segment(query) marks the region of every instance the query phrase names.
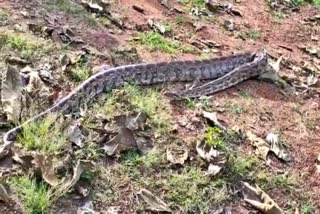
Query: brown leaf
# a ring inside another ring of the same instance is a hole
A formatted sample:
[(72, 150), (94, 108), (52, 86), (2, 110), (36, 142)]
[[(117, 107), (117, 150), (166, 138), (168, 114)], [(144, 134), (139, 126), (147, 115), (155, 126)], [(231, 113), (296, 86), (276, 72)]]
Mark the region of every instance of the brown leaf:
[(255, 188), (245, 182), (241, 182), (242, 184), (242, 193), (244, 197), (245, 202), (249, 203), (251, 205), (260, 211), (266, 214), (282, 214), (284, 213), (278, 205), (271, 199), (269, 195), (268, 195), (262, 190), (257, 186)]
[(103, 148), (108, 155), (112, 155), (116, 153), (116, 152), (120, 152), (126, 150), (130, 148), (137, 148), (137, 144), (133, 133), (129, 128), (125, 127), (120, 127), (117, 135), (105, 144)]
[(179, 164), (183, 165), (187, 159), (188, 157), (188, 150), (185, 148), (167, 148), (167, 153), (166, 151), (167, 156), (167, 160), (174, 164)]
[(224, 131), (228, 130), (225, 128), (227, 127), (225, 127), (218, 121), (217, 117), (217, 113), (215, 112), (207, 112), (203, 110), (202, 109), (202, 113), (203, 117), (204, 117), (210, 120), (214, 125), (218, 127)]
[(267, 156), (270, 150), (270, 145), (265, 141), (261, 138), (260, 138), (251, 132), (249, 130), (246, 134), (247, 137), (251, 145), (255, 147), (256, 149), (256, 154), (257, 152), (262, 159), (267, 160)]
[(55, 173), (54, 167), (52, 161), (53, 160), (49, 158), (44, 155), (40, 154), (35, 154), (34, 157), (34, 161), (33, 161), (41, 170), (42, 176), (45, 181), (52, 186), (57, 186), (60, 182), (58, 178)]
[(284, 145), (281, 141), (278, 135), (271, 133), (269, 133), (266, 138), (267, 142), (271, 145), (270, 151), (271, 151), (279, 158), (287, 162), (291, 160), (291, 159), (287, 151), (286, 152), (286, 147)]
[(150, 206), (147, 208), (153, 211), (160, 212), (172, 212), (172, 211), (165, 202), (164, 202), (159, 198), (153, 195), (149, 190), (145, 189), (141, 189), (137, 194)]
[(23, 95), (22, 94), (23, 86), (18, 69), (14, 67), (9, 65), (5, 75), (5, 77), (2, 83), (1, 96), (1, 102), (3, 107), (3, 111), (6, 113), (8, 121), (15, 122), (13, 123), (18, 123), (19, 121), (20, 114), (22, 110), (22, 103), (21, 103)]
[(1, 200), (7, 203), (11, 200), (10, 199), (9, 194), (4, 185), (0, 184), (0, 202)]

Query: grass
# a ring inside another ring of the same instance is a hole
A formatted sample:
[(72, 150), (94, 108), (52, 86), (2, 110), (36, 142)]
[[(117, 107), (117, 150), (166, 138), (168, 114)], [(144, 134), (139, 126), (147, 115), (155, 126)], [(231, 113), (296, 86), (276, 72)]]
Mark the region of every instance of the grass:
[(96, 25), (97, 22), (95, 18), (80, 5), (77, 3), (71, 0), (48, 0), (47, 3), (49, 7), (49, 9), (62, 11), (66, 14), (68, 14), (72, 16), (80, 19), (83, 21), (84, 21), (89, 24)]
[(206, 3), (205, 2), (204, 0), (178, 0), (179, 3), (190, 6), (191, 7), (204, 7)]
[(100, 107), (98, 107), (98, 111), (110, 117), (115, 116), (121, 114), (126, 114), (130, 112), (143, 112), (147, 114), (149, 118), (151, 123), (154, 127), (156, 133), (161, 134), (167, 133), (171, 128), (171, 119), (169, 106), (167, 102), (156, 89), (147, 89), (141, 90), (139, 87), (128, 84), (121, 88), (122, 89), (112, 91), (107, 97), (107, 99), (104, 105)]
[(51, 203), (51, 193), (48, 187), (45, 183), (37, 183), (35, 179), (31, 179), (28, 177), (24, 176), (19, 178), (15, 177), (11, 178), (8, 182), (13, 188), (18, 197), (21, 201), (23, 208), (25, 209), (26, 213), (35, 214), (39, 214), (46, 213), (47, 209), (50, 207)]
[(27, 59), (31, 59), (33, 57), (46, 54), (51, 50), (53, 46), (47, 41), (40, 39), (36, 39), (30, 36), (14, 33), (8, 32), (6, 33), (0, 34), (0, 49), (5, 48), (5, 47), (13, 50), (17, 52), (22, 57)]
[(35, 150), (41, 152), (52, 155), (61, 152), (66, 141), (66, 137), (61, 130), (61, 124), (57, 122), (56, 117), (50, 114), (48, 117), (40, 121), (36, 121), (26, 125), (23, 130), (21, 135), (18, 138), (18, 143), (22, 145), (26, 150), (33, 151)]
[(232, 113), (236, 114), (240, 114), (245, 112), (245, 109), (237, 104), (231, 102), (227, 102), (229, 103), (226, 103), (225, 107), (231, 111)]
[(255, 171), (254, 168), (257, 167), (258, 163), (258, 159), (254, 156), (249, 156), (233, 155), (235, 156), (231, 156), (230, 163), (230, 172), (234, 178), (240, 177), (242, 178), (251, 176), (249, 175)]
[(202, 171), (197, 167), (191, 167), (185, 167), (181, 173), (172, 173), (168, 176), (167, 185), (168, 192), (166, 193), (165, 198), (169, 203), (172, 207), (178, 208), (184, 213), (208, 213), (210, 207), (220, 205), (227, 197), (227, 193), (224, 184), (220, 182), (215, 182), (210, 179), (210, 177), (204, 176)]
[(77, 64), (75, 67), (70, 70), (72, 78), (77, 82), (80, 82), (85, 80), (89, 78), (91, 73), (89, 68), (85, 65), (83, 65)]
[(188, 53), (193, 51), (193, 48), (184, 46), (181, 42), (173, 40), (166, 38), (160, 34), (155, 32), (146, 32), (142, 33), (138, 33), (137, 40), (139, 44), (144, 46), (148, 48), (152, 51), (160, 51), (165, 53), (174, 54), (181, 52), (184, 53)]
[(261, 37), (261, 32), (259, 30), (251, 29), (241, 34), (241, 37), (245, 39), (255, 40), (259, 40)]

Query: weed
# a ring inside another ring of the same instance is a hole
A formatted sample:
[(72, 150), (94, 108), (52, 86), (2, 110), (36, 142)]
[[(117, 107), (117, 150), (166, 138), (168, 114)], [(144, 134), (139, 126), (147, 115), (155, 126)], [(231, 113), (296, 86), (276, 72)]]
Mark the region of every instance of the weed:
[(303, 204), (301, 208), (301, 214), (311, 214), (316, 213), (313, 211), (315, 211), (311, 205), (307, 204)]
[(194, 48), (183, 46), (180, 42), (173, 40), (168, 39), (164, 37), (158, 33), (154, 32), (144, 32), (146, 33), (142, 33), (138, 34), (137, 40), (140, 44), (145, 46), (149, 48), (153, 51), (159, 50), (165, 53), (174, 54), (178, 52), (192, 52)]
[(24, 127), (22, 133), (18, 138), (18, 143), (22, 145), (25, 149), (30, 150), (35, 150), (43, 152), (51, 155), (59, 153), (62, 149), (66, 141), (66, 137), (61, 131), (60, 123), (58, 123), (55, 116), (49, 115), (48, 117), (40, 121), (36, 121), (28, 124)]
[(30, 58), (34, 56), (48, 53), (51, 50), (52, 46), (46, 41), (38, 39), (33, 39), (32, 37), (28, 37), (28, 36), (15, 33), (6, 33), (4, 34), (0, 34), (0, 38), (1, 42), (0, 48), (2, 47), (6, 47), (14, 50), (18, 52), (24, 58), (30, 59)]
[(189, 109), (194, 109), (196, 105), (196, 104), (194, 100), (187, 97), (184, 99), (184, 100), (186, 104)]
[(257, 40), (261, 38), (261, 32), (257, 30), (249, 29), (251, 30), (249, 30), (245, 32), (240, 34), (240, 37), (244, 39)]
[(225, 145), (222, 139), (223, 135), (223, 133), (219, 128), (215, 127), (208, 127), (208, 128), (205, 134), (204, 139), (205, 139), (207, 144), (217, 149), (224, 149), (225, 147)]
[(294, 177), (293, 176), (289, 176), (284, 174), (280, 175), (272, 175), (271, 173), (263, 171), (260, 171), (256, 173), (256, 178), (261, 188), (266, 189), (266, 190), (276, 188), (280, 188), (288, 190), (291, 190), (292, 188), (296, 183), (296, 181)]
[(184, 17), (180, 15), (178, 16), (176, 16), (175, 21), (176, 24), (181, 25), (185, 23)]
[(77, 64), (75, 67), (70, 70), (72, 78), (77, 82), (80, 82), (85, 80), (89, 78), (90, 76), (90, 70), (87, 66), (83, 65), (81, 65)]
[(0, 10), (0, 26), (4, 26), (8, 24), (8, 19), (9, 15), (8, 14), (5, 10), (1, 9)]
[(48, 187), (45, 183), (37, 183), (36, 180), (24, 176), (22, 177), (16, 178), (11, 178), (8, 182), (13, 188), (21, 201), (23, 206), (27, 213), (36, 214), (45, 213), (51, 204), (52, 203), (50, 199), (51, 197), (51, 192)]
[(232, 111), (232, 112), (236, 114), (240, 114), (245, 112), (245, 109), (242, 107), (234, 103), (228, 102), (225, 107)]
[(203, 172), (199, 168), (193, 167), (185, 167), (180, 175), (175, 173), (170, 174), (167, 182), (168, 188), (167, 186), (168, 191), (165, 197), (167, 201), (172, 205), (170, 206), (180, 207), (184, 213), (208, 213), (210, 207), (217, 206), (223, 202), (227, 198), (226, 194), (225, 185), (222, 184), (220, 179), (218, 186), (216, 182), (212, 182), (210, 178), (206, 176), (203, 176)]
[(250, 174), (251, 176), (254, 172), (254, 167), (256, 167), (258, 163), (258, 159), (254, 156), (250, 156), (244, 157), (240, 156), (236, 156), (232, 155), (230, 159), (230, 171), (232, 175), (233, 178), (242, 177), (251, 177)]
[(178, 2), (189, 6), (192, 7), (204, 7), (205, 5), (205, 1), (203, 0), (178, 0)]
[(204, 109), (208, 109), (210, 106), (209, 97), (205, 96), (201, 96), (199, 99), (201, 104), (201, 107)]
[(95, 25), (97, 23), (93, 16), (82, 7), (82, 6), (71, 0), (48, 0), (48, 3), (49, 9), (58, 10), (60, 10), (67, 14), (80, 19), (88, 23), (89, 24)]

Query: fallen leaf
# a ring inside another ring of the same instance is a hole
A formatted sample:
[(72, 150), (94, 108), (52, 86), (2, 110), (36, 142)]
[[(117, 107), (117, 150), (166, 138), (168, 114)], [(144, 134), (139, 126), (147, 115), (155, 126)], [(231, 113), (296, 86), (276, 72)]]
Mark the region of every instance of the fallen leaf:
[(1, 96), (1, 101), (3, 110), (6, 114), (7, 116), (7, 120), (14, 123), (18, 123), (20, 118), (19, 119), (22, 109), (22, 101), (23, 95), (22, 93), (23, 87), (22, 83), (18, 69), (14, 67), (9, 65), (2, 83)]
[(117, 116), (114, 118), (116, 126), (121, 127), (126, 127), (132, 130), (143, 129), (144, 126), (146, 122), (148, 116), (147, 114), (143, 112), (138, 112), (140, 113), (136, 113), (128, 115), (123, 115)]
[(79, 180), (81, 175), (84, 170), (84, 169), (81, 164), (80, 160), (78, 160), (74, 168), (73, 169), (73, 176), (70, 178), (69, 179), (65, 178), (61, 181), (59, 185), (57, 185), (54, 189), (54, 195), (52, 196), (53, 200), (54, 198), (56, 199), (62, 195), (63, 195), (69, 191), (78, 181)]
[(116, 152), (120, 152), (126, 150), (130, 148), (137, 148), (137, 144), (133, 133), (129, 128), (125, 127), (120, 127), (118, 131), (118, 134), (104, 145), (103, 148), (104, 150), (108, 155), (112, 155), (116, 153)]
[(7, 203), (8, 203), (10, 199), (9, 194), (7, 190), (4, 185), (0, 184), (0, 202), (1, 200), (3, 201)]
[(316, 163), (316, 171), (319, 175), (320, 173), (320, 155), (319, 153)]
[(212, 147), (207, 145), (204, 141), (198, 141), (196, 146), (196, 150), (200, 157), (208, 161), (209, 163), (215, 159), (218, 158), (221, 153), (217, 150)]
[(160, 212), (172, 212), (172, 211), (165, 202), (164, 202), (159, 198), (153, 195), (149, 190), (145, 189), (141, 189), (137, 194), (150, 206), (147, 208), (153, 211)]
[(255, 147), (256, 148), (256, 152), (265, 160), (267, 160), (267, 156), (270, 150), (270, 145), (265, 141), (261, 138), (252, 133), (253, 132), (248, 131), (246, 134), (247, 137), (251, 145)]
[(188, 157), (188, 150), (185, 148), (167, 148), (166, 155), (167, 153), (167, 160), (170, 162), (174, 164), (179, 164), (183, 165), (187, 159)]
[(245, 201), (260, 211), (266, 214), (282, 214), (284, 213), (278, 205), (271, 199), (269, 195), (268, 195), (256, 185), (256, 187), (255, 188), (245, 182), (241, 182), (242, 184), (242, 193)]
[(38, 72), (36, 71), (30, 71), (32, 72), (28, 73), (29, 81), (28, 85), (25, 88), (28, 93), (33, 97), (42, 98), (47, 98), (50, 94), (50, 90), (45, 84), (40, 77)]
[(274, 133), (269, 133), (266, 138), (267, 142), (271, 145), (270, 150), (271, 151), (279, 158), (287, 162), (291, 160), (287, 151), (286, 152), (286, 147), (284, 145), (280, 140), (279, 135), (273, 134)]
[(40, 168), (42, 175), (43, 179), (49, 184), (54, 187), (58, 185), (60, 182), (58, 178), (55, 173), (54, 167), (52, 161), (53, 160), (49, 158), (44, 155), (40, 154), (35, 154), (33, 155), (34, 159), (33, 161), (36, 165), (36, 166)]
[(205, 172), (205, 176), (214, 176), (218, 174), (222, 168), (222, 167), (217, 165), (211, 164), (210, 164), (207, 171)]
[(84, 204), (80, 207), (78, 207), (77, 212), (77, 214), (95, 214), (98, 212), (94, 211), (94, 209), (93, 202), (90, 200), (86, 200)]
[(82, 142), (84, 138), (84, 136), (81, 131), (79, 125), (81, 125), (77, 122), (75, 123), (70, 125), (67, 130), (67, 134), (66, 134), (69, 140), (70, 141), (76, 145), (81, 148), (83, 147), (83, 143)]
[(226, 127), (225, 127), (218, 121), (217, 117), (217, 113), (215, 112), (207, 112), (203, 110), (202, 111), (203, 118), (204, 117), (208, 119), (216, 126), (225, 131), (227, 130)]

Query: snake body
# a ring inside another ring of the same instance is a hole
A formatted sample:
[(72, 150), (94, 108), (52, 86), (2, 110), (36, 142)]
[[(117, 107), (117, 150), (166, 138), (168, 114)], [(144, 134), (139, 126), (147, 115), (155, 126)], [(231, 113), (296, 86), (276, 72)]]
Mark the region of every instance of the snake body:
[(103, 69), (99, 72), (93, 75), (82, 83), (68, 95), (57, 102), (50, 108), (26, 121), (26, 122), (8, 131), (3, 138), (4, 143), (2, 148), (9, 148), (13, 143), (17, 136), (25, 125), (31, 122), (44, 117), (50, 113), (55, 112), (69, 113), (72, 111), (76, 111), (84, 100), (91, 100), (100, 94), (121, 86), (128, 82), (138, 85), (149, 85), (170, 82), (182, 82), (198, 80), (212, 80), (207, 83), (191, 89), (174, 93), (180, 97), (186, 97), (193, 98), (212, 94), (235, 85), (247, 79), (256, 77), (267, 71), (267, 54), (263, 53), (243, 53), (230, 56), (206, 60), (184, 61), (165, 62), (155, 63), (146, 63), (122, 66), (111, 68)]

